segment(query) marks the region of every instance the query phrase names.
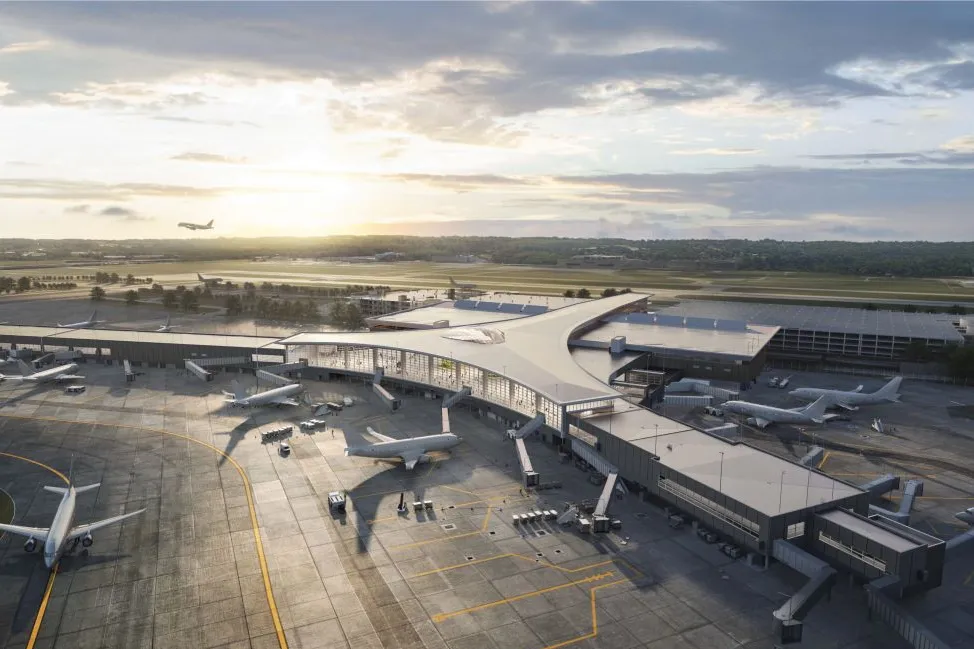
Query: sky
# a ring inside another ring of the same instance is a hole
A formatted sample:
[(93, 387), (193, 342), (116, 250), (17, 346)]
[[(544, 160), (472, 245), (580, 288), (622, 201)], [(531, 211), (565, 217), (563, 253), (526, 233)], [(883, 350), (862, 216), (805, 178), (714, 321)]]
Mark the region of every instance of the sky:
[[(288, 235), (379, 234), (823, 240), (974, 240), (974, 3), (445, 2), (278, 2), (0, 3), (0, 237), (154, 238)], [(176, 225), (214, 219), (214, 230), (193, 233)]]

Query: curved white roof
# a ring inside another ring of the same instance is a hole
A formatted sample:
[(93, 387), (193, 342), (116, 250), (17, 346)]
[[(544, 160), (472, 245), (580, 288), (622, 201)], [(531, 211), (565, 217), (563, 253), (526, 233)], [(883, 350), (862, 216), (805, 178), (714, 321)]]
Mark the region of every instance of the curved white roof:
[(573, 360), (568, 345), (569, 336), (578, 329), (611, 313), (647, 298), (645, 294), (630, 293), (589, 301), (514, 320), (490, 323), (489, 328), (503, 333), (504, 341), (489, 344), (446, 338), (455, 328), (403, 331), (346, 333), (334, 332), (302, 332), (278, 342), (284, 345), (350, 345), (382, 347), (435, 355), (482, 368), (490, 372), (507, 376), (557, 403), (565, 403), (603, 397), (612, 398), (621, 394), (584, 370)]

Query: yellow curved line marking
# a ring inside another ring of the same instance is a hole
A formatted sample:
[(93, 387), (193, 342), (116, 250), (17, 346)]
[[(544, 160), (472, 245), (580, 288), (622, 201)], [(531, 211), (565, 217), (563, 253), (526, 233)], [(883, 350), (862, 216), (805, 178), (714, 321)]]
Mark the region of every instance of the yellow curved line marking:
[[(281, 649), (289, 649), (270, 582), (269, 572), (260, 534), (254, 502), (251, 483), (241, 465), (225, 452), (210, 444), (192, 437), (160, 429), (126, 424), (108, 423), (95, 422), (89, 423), (133, 430), (143, 430), (186, 440), (210, 449), (225, 458), (238, 472), (244, 484), (248, 504), (258, 557), (269, 607)], [(62, 423), (79, 423), (74, 421), (46, 417), (39, 417), (20, 415), (0, 414), (0, 417), (29, 420), (46, 421)]]
[[(66, 483), (68, 483), (68, 479), (66, 475), (54, 468), (33, 459), (6, 452), (0, 452), (0, 456), (8, 457), (30, 463), (45, 469), (56, 475)], [(1, 415), (7, 417), (11, 417), (8, 415)]]
[[(50, 572), (46, 589), (38, 610), (29, 638), (26, 649), (33, 649), (38, 637), (40, 629), (52, 591), (57, 572), (57, 567)], [(44, 463), (22, 456), (6, 452), (0, 452), (0, 456), (7, 457), (23, 461), (43, 468), (58, 476), (67, 484), (69, 483), (68, 478), (63, 473)], [(5, 535), (0, 534), (0, 540)]]

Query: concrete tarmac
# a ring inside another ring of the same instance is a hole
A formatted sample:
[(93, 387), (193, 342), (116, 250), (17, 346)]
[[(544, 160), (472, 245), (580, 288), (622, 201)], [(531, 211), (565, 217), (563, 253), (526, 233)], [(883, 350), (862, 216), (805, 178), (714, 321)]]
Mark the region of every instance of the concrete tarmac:
[[(128, 385), (118, 367), (82, 366), (88, 390), (74, 397), (57, 388), (0, 387), (0, 486), (14, 496), (21, 524), (48, 526), (58, 499), (40, 488), (61, 479), (36, 461), (66, 474), (73, 455), (76, 483), (102, 482), (100, 490), (79, 497), (78, 520), (91, 520), (147, 506), (145, 515), (96, 533), (93, 547), (66, 557), (46, 599), (47, 573), (38, 554), (26, 554), (19, 539), (0, 540), (0, 648), (49, 647), (184, 647), (342, 649), (496, 649), (772, 647), (771, 612), (804, 583), (804, 578), (779, 565), (763, 572), (731, 560), (687, 530), (671, 530), (659, 510), (631, 496), (613, 503), (612, 513), (624, 521), (620, 533), (585, 536), (551, 522), (514, 526), (510, 515), (599, 495), (599, 489), (540, 440), (526, 443), (543, 481), (562, 480), (561, 490), (526, 493), (521, 489), (513, 450), (499, 426), (457, 405), (450, 424), (465, 440), (447, 456), (409, 472), (396, 463), (344, 456), (344, 430), (364, 431), (366, 424), (391, 437), (427, 434), (439, 430), (439, 403), (406, 396), (400, 413), (385, 411), (362, 383), (306, 381), (314, 402), (354, 395), (358, 402), (312, 433), (293, 431), (290, 457), (280, 457), (276, 444), (261, 444), (258, 431), (308, 418), (308, 408), (226, 411), (221, 393), (234, 374), (206, 384), (180, 371), (151, 369)], [(896, 648), (904, 645), (884, 627), (867, 619), (859, 588), (842, 585), (807, 617), (803, 647)], [(345, 516), (328, 512), (327, 493), (346, 490), (349, 504)], [(433, 500), (433, 509), (398, 515), (394, 509), (402, 494), (407, 502)], [(48, 605), (39, 624), (34, 621), (45, 598)]]

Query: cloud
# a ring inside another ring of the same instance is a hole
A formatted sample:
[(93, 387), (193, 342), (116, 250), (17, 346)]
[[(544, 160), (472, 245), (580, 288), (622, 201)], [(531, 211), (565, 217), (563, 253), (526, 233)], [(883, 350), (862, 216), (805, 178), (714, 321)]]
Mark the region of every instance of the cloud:
[[(841, 3), (824, 12), (821, 5), (797, 3), (515, 3), (470, 3), (342, 4), (192, 3), (105, 5), (97, 3), (20, 3), (4, 8), (8, 22), (77, 46), (127, 53), (170, 64), (141, 65), (142, 74), (168, 75), (175, 66), (231, 70), (253, 77), (327, 79), (344, 93), (370, 95), (366, 101), (337, 101), (332, 110), (337, 128), (347, 131), (386, 127), (405, 128), (441, 141), (510, 146), (524, 136), (514, 119), (555, 109), (626, 110), (712, 104), (716, 113), (724, 99), (741, 97), (740, 110), (782, 110), (790, 106), (834, 106), (857, 99), (911, 96), (970, 88), (974, 63), (962, 45), (974, 42), (974, 18), (965, 3), (884, 3)], [(59, 88), (61, 101), (92, 102), (79, 68), (73, 86)], [(130, 78), (139, 73), (134, 65), (114, 78)], [(28, 82), (27, 71), (12, 86)]]
[(763, 152), (759, 149), (749, 148), (704, 148), (706, 149), (683, 150), (670, 151), (670, 155), (699, 155), (722, 156), (751, 155)]
[(45, 50), (50, 48), (52, 44), (48, 41), (37, 41), (13, 43), (4, 46), (0, 46), (0, 55), (9, 54), (18, 54)]
[(287, 190), (270, 187), (201, 187), (152, 183), (105, 183), (90, 181), (76, 181), (60, 179), (16, 178), (0, 179), (0, 198), (21, 199), (38, 199), (67, 201), (90, 200), (123, 201), (150, 197), (161, 198), (205, 199), (242, 193), (271, 194), (295, 190)]
[(125, 208), (118, 206), (111, 206), (101, 209), (98, 213), (100, 216), (115, 217), (117, 221), (126, 222), (150, 221), (154, 218), (141, 215), (133, 209)]
[(809, 155), (804, 157), (811, 159), (831, 161), (857, 161), (863, 164), (868, 164), (874, 161), (890, 161), (905, 165), (920, 166), (940, 165), (947, 166), (974, 166), (974, 135), (955, 138), (942, 145), (937, 149), (932, 149), (916, 151), (843, 153)]
[(81, 205), (76, 205), (65, 208), (65, 213), (70, 214), (87, 214), (89, 211), (91, 206), (87, 204), (79, 204)]
[(201, 162), (208, 163), (237, 164), (246, 164), (248, 160), (244, 157), (235, 157), (203, 152), (187, 152), (178, 155), (172, 156), (172, 160)]

